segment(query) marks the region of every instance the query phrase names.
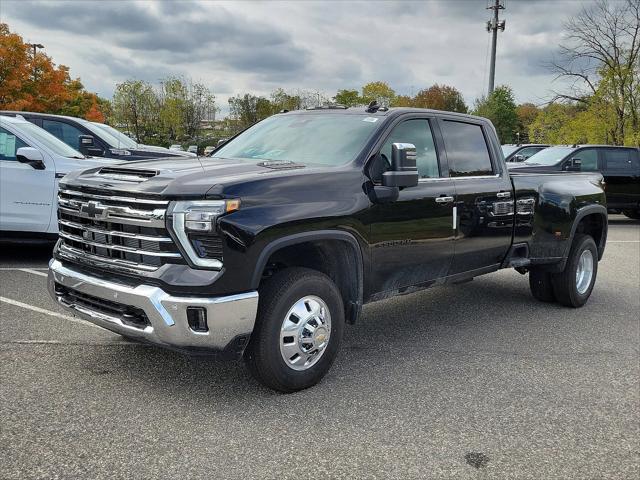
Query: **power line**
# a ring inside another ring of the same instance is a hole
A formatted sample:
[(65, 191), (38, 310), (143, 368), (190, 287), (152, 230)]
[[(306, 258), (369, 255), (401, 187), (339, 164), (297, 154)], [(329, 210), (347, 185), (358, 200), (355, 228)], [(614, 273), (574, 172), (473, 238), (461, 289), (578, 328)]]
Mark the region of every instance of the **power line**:
[(493, 10), (493, 18), (487, 22), (487, 31), (492, 33), (491, 61), (490, 68), (488, 93), (489, 95), (494, 91), (495, 73), (496, 52), (497, 44), (497, 30), (504, 31), (505, 27), (505, 20), (499, 20), (499, 11), (506, 8), (505, 7), (502, 0), (495, 0), (493, 5), (488, 6), (487, 9)]

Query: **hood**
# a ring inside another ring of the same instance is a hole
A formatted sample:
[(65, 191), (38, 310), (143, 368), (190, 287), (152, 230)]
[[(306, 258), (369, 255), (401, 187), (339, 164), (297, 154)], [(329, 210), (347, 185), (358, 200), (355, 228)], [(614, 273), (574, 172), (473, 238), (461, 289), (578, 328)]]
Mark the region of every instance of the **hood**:
[(169, 198), (203, 198), (215, 185), (229, 185), (292, 174), (302, 171), (318, 170), (299, 164), (280, 162), (267, 162), (260, 160), (253, 161), (202, 157), (178, 158), (169, 157), (160, 159), (135, 161), (100, 167), (73, 173), (64, 179), (65, 185), (102, 189), (109, 189), (113, 191), (157, 195)]

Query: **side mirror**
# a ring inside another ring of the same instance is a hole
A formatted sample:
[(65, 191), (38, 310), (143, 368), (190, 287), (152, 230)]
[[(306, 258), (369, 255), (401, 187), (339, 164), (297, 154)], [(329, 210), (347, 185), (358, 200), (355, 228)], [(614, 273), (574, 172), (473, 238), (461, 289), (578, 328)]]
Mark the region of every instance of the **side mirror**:
[(78, 150), (83, 154), (89, 156), (101, 156), (105, 153), (101, 149), (96, 147), (94, 137), (91, 135), (78, 135), (79, 142), (79, 146)]
[(416, 164), (416, 148), (413, 144), (407, 143), (392, 143), (392, 149), (391, 170), (382, 174), (382, 186), (402, 188), (417, 186), (418, 182), (419, 176)]
[(570, 160), (570, 161), (565, 167), (567, 171), (581, 171), (582, 161), (580, 158), (574, 158)]
[(527, 158), (525, 155), (519, 154), (514, 155), (512, 162), (522, 162), (526, 160)]
[(34, 169), (39, 170), (43, 170), (46, 168), (44, 162), (44, 158), (41, 151), (35, 148), (31, 147), (20, 147), (16, 153), (16, 157), (18, 162), (30, 165)]

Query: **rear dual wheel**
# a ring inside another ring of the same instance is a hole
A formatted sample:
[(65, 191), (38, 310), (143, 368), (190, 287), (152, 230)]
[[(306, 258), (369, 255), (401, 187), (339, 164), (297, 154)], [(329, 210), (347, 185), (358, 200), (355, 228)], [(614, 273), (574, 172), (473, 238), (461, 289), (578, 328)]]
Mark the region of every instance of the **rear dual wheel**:
[(597, 274), (598, 262), (598, 254), (596, 244), (591, 236), (583, 234), (577, 234), (572, 245), (564, 270), (559, 273), (550, 273), (537, 268), (531, 270), (529, 279), (531, 292), (536, 299), (546, 302), (556, 301), (561, 304), (570, 307), (577, 308), (582, 306), (588, 301), (594, 286)]

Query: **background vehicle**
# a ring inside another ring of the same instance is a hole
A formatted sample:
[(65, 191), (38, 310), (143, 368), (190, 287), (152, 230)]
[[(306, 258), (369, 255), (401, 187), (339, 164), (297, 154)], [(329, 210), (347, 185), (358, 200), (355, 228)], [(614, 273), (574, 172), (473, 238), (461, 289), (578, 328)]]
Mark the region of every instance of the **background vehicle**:
[(546, 144), (506, 144), (501, 146), (506, 162), (521, 162), (529, 158), (540, 151), (550, 146)]
[[(163, 147), (140, 144), (128, 136), (116, 129), (106, 124), (96, 122), (92, 122), (93, 125), (107, 132), (112, 136), (122, 142), (122, 146), (131, 150), (143, 150), (149, 152), (158, 152), (166, 155), (161, 156), (172, 156), (176, 155), (176, 152)], [(181, 156), (192, 156), (186, 152), (182, 152)]]
[(204, 150), (204, 156), (209, 156), (214, 149), (215, 151), (216, 146), (208, 145), (210, 146), (206, 146)]
[(189, 145), (187, 151), (189, 152), (197, 154), (198, 153), (198, 149), (197, 145)]
[(515, 171), (544, 172), (570, 171), (583, 172), (599, 172), (603, 174), (605, 181), (605, 187), (608, 209), (614, 212), (621, 211), (627, 216), (634, 219), (640, 219), (640, 156), (638, 148), (601, 145), (569, 145), (551, 147), (534, 155), (522, 163), (511, 166)]
[(80, 153), (39, 127), (19, 117), (10, 117), (0, 116), (0, 239), (5, 240), (25, 236), (23, 232), (46, 235), (57, 233), (56, 210), (57, 181), (72, 170), (83, 169), (95, 166), (118, 163), (118, 160), (105, 158), (95, 159), (86, 158)]
[(13, 116), (19, 115), (55, 136), (74, 149), (86, 156), (115, 158), (126, 161), (173, 156), (182, 156), (165, 149), (159, 151), (138, 145), (132, 146), (133, 140), (123, 135), (115, 136), (107, 129), (98, 126), (94, 123), (80, 118), (66, 116), (29, 112), (0, 111), (0, 115)]
[[(373, 105), (368, 108), (299, 111), (274, 115), (247, 129), (214, 152), (215, 157), (202, 157), (177, 164), (162, 160), (130, 163), (112, 169), (93, 169), (67, 177), (60, 198), (60, 217), (75, 225), (63, 228), (50, 268), (49, 289), (53, 298), (95, 324), (129, 337), (184, 351), (208, 352), (244, 358), (253, 374), (263, 383), (282, 392), (311, 387), (325, 375), (338, 351), (345, 322), (355, 323), (364, 303), (437, 285), (459, 283), (509, 266), (530, 275), (531, 291), (536, 298), (573, 307), (583, 306), (590, 296), (605, 247), (608, 221), (600, 173), (508, 174), (493, 126), (488, 120), (467, 115), (420, 109), (382, 109)], [(85, 241), (96, 217), (107, 223), (101, 241)], [(126, 228), (131, 234), (125, 247), (109, 233)]]
[(183, 148), (181, 144), (172, 144), (169, 148), (169, 150), (174, 151), (183, 151)]

